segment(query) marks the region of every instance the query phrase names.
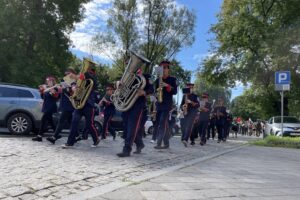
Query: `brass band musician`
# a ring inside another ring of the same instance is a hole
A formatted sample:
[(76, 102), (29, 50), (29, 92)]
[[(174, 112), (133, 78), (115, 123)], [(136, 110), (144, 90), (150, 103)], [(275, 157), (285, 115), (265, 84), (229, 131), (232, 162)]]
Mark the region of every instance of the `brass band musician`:
[(196, 94), (194, 94), (192, 90), (193, 90), (194, 84), (190, 83), (187, 83), (185, 88), (183, 90), (184, 95), (180, 106), (183, 111), (184, 118), (182, 120), (182, 136), (181, 140), (185, 147), (187, 147), (188, 141), (188, 140), (190, 137), (192, 130), (194, 120), (198, 111), (199, 104), (198, 97)]

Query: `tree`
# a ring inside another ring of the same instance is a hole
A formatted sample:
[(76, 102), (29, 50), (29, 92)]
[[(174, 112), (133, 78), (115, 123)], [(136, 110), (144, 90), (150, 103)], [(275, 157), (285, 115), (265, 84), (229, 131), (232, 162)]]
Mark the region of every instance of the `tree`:
[[(125, 67), (124, 60), (129, 56), (127, 50), (130, 49), (138, 51), (152, 62), (147, 68), (148, 73), (152, 72), (153, 66), (163, 59), (169, 59), (175, 55), (182, 47), (190, 46), (194, 41), (195, 14), (184, 7), (179, 8), (175, 5), (174, 0), (144, 0), (140, 1), (132, 0), (115, 0), (112, 8), (109, 13), (110, 17), (108, 21), (108, 33), (100, 33), (95, 36), (93, 42), (96, 49), (100, 52), (104, 52), (108, 49), (118, 49), (116, 55), (110, 55), (118, 67), (123, 71)], [(141, 7), (142, 11), (138, 11), (137, 7)]]
[(225, 103), (225, 105), (229, 106), (230, 104), (231, 94), (231, 90), (223, 86), (217, 85), (213, 85), (206, 81), (201, 73), (198, 73), (195, 82), (195, 93), (201, 96), (202, 93), (206, 92), (208, 93), (211, 100), (213, 100), (217, 101), (219, 97), (220, 98), (223, 98)]
[[(250, 83), (252, 88), (251, 92), (262, 94), (264, 99), (270, 99), (270, 104), (263, 108), (268, 111), (268, 116), (276, 112), (274, 108), (269, 110), (277, 100), (278, 94), (274, 92), (274, 75), (275, 71), (284, 70), (290, 70), (293, 78), (293, 83), (299, 87), (300, 83), (299, 80), (300, 76), (296, 72), (300, 58), (300, 54), (291, 52), (292, 47), (299, 45), (300, 41), (298, 36), (300, 31), (300, 12), (299, 14), (300, 5), (297, 0), (259, 0), (255, 1), (249, 0), (224, 0), (222, 9), (218, 16), (218, 22), (211, 27), (211, 32), (215, 34), (212, 51), (213, 56), (206, 58), (202, 64), (201, 70), (206, 80), (213, 84), (223, 84), (227, 86), (234, 86), (236, 81), (240, 81), (244, 83)], [(300, 95), (299, 90), (295, 89), (288, 94), (289, 98), (295, 97)], [(264, 104), (266, 101), (262, 100), (260, 103)], [(296, 102), (293, 100), (289, 99), (289, 102)], [(254, 99), (256, 103), (259, 100)]]
[(82, 4), (90, 0), (68, 0), (64, 1), (50, 0), (1, 0), (0, 5), (0, 59), (1, 81), (26, 84), (32, 86), (36, 86), (42, 83), (45, 76), (50, 74), (55, 75), (61, 75), (68, 65), (74, 58), (69, 50), (70, 42), (68, 35), (74, 28), (74, 23), (79, 22), (82, 18), (83, 10)]

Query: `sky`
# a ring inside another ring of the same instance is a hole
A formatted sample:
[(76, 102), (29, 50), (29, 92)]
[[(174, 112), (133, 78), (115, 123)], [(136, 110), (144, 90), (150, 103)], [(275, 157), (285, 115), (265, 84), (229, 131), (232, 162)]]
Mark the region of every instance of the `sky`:
[[(175, 57), (181, 64), (184, 68), (194, 72), (198, 68), (201, 61), (205, 56), (209, 55), (210, 44), (208, 40), (212, 39), (213, 35), (209, 33), (210, 26), (217, 22), (216, 14), (220, 11), (223, 0), (176, 0), (176, 4), (185, 6), (190, 9), (195, 11), (196, 17), (195, 37), (195, 41), (193, 45), (182, 49)], [(106, 63), (111, 63), (110, 55), (111, 51), (103, 52), (97, 52), (90, 47), (90, 40), (98, 31), (105, 31), (106, 21), (108, 18), (107, 10), (110, 8), (112, 0), (93, 0), (85, 6), (86, 11), (84, 20), (76, 25), (75, 31), (71, 33), (71, 39), (73, 43), (71, 50), (74, 54), (81, 58), (88, 55), (93, 55), (93, 59)], [(237, 84), (237, 86), (232, 89), (232, 95), (231, 99), (242, 94), (244, 88), (241, 84)], [(192, 77), (192, 81), (196, 78)]]

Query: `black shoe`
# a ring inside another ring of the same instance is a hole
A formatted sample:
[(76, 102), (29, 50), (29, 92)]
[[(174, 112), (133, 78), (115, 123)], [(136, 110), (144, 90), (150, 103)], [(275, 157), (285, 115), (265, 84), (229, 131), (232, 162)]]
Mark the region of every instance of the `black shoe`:
[(42, 138), (39, 134), (38, 136), (32, 138), (32, 141), (35, 141), (42, 142)]
[(221, 140), (224, 142), (226, 142), (226, 139)]
[(60, 135), (56, 135), (58, 136), (54, 136), (56, 140), (61, 139), (63, 137)]
[(183, 143), (186, 148), (187, 146), (187, 141), (183, 140), (181, 142)]
[(88, 136), (84, 135), (83, 137), (82, 135), (82, 140), (88, 140)]
[(218, 140), (217, 143), (220, 143), (221, 141), (222, 140)]
[(98, 147), (96, 146), (100, 143), (100, 139), (98, 138), (96, 142), (95, 142), (90, 146), (93, 148)]
[(128, 152), (121, 152), (123, 153), (118, 153), (117, 156), (120, 157), (129, 157), (130, 155), (130, 153)]
[(193, 141), (189, 144), (194, 145), (195, 145), (195, 142)]
[(113, 135), (113, 140), (117, 139), (116, 138), (116, 134)]
[(45, 139), (54, 145), (56, 140), (56, 139), (53, 135), (52, 137), (48, 137)]
[(164, 149), (168, 149), (169, 147), (169, 145), (165, 145), (161, 148)]
[(161, 146), (157, 146), (159, 145), (153, 147), (156, 149), (163, 149), (163, 147)]
[(79, 136), (75, 138), (75, 141), (76, 143), (82, 140), (82, 138), (83, 137)]
[(200, 144), (202, 147), (205, 143), (201, 141)]
[(132, 153), (136, 154), (140, 154), (142, 149), (146, 146), (143, 145), (139, 147), (138, 146), (135, 152)]

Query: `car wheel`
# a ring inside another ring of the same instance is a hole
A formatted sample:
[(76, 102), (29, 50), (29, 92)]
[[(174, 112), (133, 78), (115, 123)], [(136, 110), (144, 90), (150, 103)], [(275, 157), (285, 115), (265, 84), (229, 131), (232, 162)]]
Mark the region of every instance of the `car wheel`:
[(150, 128), (149, 126), (148, 133), (149, 134), (151, 134), (149, 135), (153, 134), (154, 128), (152, 125)]
[(13, 115), (8, 119), (7, 126), (9, 130), (12, 134), (29, 134), (32, 129), (32, 122), (29, 116), (25, 114), (21, 113), (18, 113)]
[(94, 122), (95, 127), (97, 130), (99, 135), (102, 135), (102, 125), (98, 122)]

